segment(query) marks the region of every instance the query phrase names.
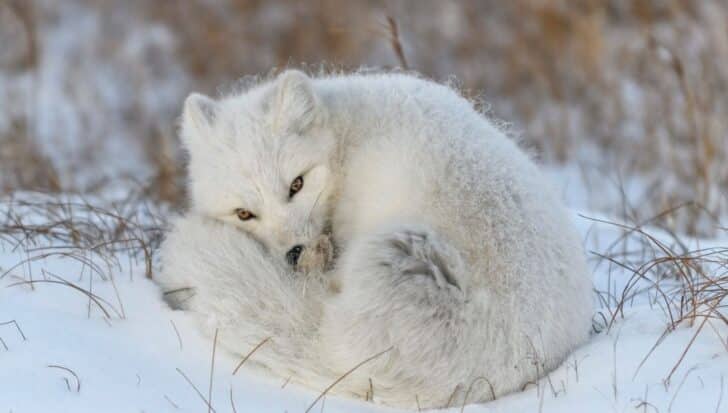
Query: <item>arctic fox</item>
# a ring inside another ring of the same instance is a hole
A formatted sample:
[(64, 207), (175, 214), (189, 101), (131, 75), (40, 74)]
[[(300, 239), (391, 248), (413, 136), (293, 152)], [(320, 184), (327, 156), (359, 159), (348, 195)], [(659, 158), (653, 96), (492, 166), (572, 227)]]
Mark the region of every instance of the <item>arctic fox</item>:
[(290, 69), (274, 79), (218, 101), (195, 93), (186, 99), (180, 136), (189, 153), (191, 212), (176, 221), (162, 248), (163, 268), (157, 279), (174, 305), (194, 313), (209, 331), (219, 327), (221, 345), (241, 355), (260, 345), (251, 360), (271, 373), (321, 391), (342, 376), (347, 376), (330, 391), (402, 407), (436, 407), (488, 400), (524, 387), (561, 363), (572, 350), (588, 338), (592, 313), (591, 284), (581, 245), (555, 190), (547, 184), (532, 160), (452, 88), (405, 74), (359, 74), (312, 77)]

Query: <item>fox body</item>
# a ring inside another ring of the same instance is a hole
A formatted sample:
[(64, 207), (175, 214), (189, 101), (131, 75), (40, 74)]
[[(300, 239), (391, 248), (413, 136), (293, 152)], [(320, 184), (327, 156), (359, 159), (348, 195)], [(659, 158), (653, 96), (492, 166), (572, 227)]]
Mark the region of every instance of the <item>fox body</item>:
[(163, 268), (157, 280), (166, 290), (192, 289), (191, 297), (169, 297), (172, 303), (195, 314), (206, 326), (220, 328), (220, 343), (241, 355), (266, 340), (251, 360), (272, 373), (320, 391), (354, 367), (360, 365), (331, 391), (403, 407), (440, 407), (453, 403), (484, 401), (518, 389), (552, 369), (588, 337), (592, 315), (591, 286), (580, 242), (556, 193), (544, 180), (532, 160), (451, 88), (406, 74), (354, 74), (310, 78), (299, 71), (288, 71), (247, 91), (217, 100), (194, 94), (186, 100), (182, 121), (182, 140), (190, 155), (191, 211), (176, 221), (162, 248)]

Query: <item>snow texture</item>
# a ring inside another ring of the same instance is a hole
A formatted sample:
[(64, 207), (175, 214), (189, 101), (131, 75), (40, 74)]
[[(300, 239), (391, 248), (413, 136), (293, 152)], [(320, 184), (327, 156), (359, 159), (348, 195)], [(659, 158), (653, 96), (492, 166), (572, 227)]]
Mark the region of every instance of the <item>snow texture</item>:
[[(72, 260), (51, 258), (13, 268), (17, 263), (38, 252), (15, 249), (5, 241), (0, 250), (0, 274), (8, 273), (0, 280), (0, 412), (207, 412), (208, 391), (212, 388), (211, 405), (215, 412), (304, 412), (320, 394), (277, 380), (258, 376), (244, 369), (232, 374), (241, 359), (217, 347), (212, 364), (213, 340), (205, 338), (185, 313), (168, 309), (156, 285), (144, 277), (144, 263), (131, 258), (113, 269), (114, 283), (90, 276), (90, 269)], [(725, 326), (710, 322), (696, 337), (697, 328), (684, 326), (670, 333), (656, 346), (670, 320), (657, 304), (652, 303), (645, 294), (632, 300), (611, 330), (598, 332), (555, 371), (524, 390), (486, 404), (465, 406), (466, 412), (728, 412), (728, 382), (728, 357)], [(603, 251), (622, 231), (581, 217), (574, 211), (574, 219), (586, 242), (587, 250)], [(394, 410), (364, 402), (324, 396), (310, 411), (341, 412), (385, 412)], [(621, 291), (628, 276), (600, 264), (594, 273), (596, 289)], [(56, 276), (96, 293), (110, 317), (105, 317), (101, 309), (86, 295), (66, 285), (46, 283), (17, 284), (29, 280), (57, 280)], [(580, 199), (583, 188), (565, 188), (567, 199)], [(669, 381), (665, 381), (692, 339), (694, 340)], [(446, 411), (459, 412), (463, 406), (456, 406)], [(602, 325), (600, 316), (595, 316), (595, 326)], [(252, 349), (239, 349), (243, 355)], [(215, 364), (211, 382), (210, 369)]]

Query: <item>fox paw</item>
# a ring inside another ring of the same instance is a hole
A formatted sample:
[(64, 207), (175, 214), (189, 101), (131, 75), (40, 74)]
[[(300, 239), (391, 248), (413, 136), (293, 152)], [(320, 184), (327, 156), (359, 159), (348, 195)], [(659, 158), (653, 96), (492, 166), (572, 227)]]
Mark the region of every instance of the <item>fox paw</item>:
[(433, 235), (425, 231), (411, 230), (402, 230), (393, 233), (387, 238), (386, 243), (391, 255), (389, 259), (380, 263), (385, 266), (390, 267), (403, 276), (422, 276), (431, 278), (439, 288), (454, 287), (460, 290), (461, 286), (454, 273), (459, 269), (453, 267), (454, 255), (445, 245), (438, 242)]

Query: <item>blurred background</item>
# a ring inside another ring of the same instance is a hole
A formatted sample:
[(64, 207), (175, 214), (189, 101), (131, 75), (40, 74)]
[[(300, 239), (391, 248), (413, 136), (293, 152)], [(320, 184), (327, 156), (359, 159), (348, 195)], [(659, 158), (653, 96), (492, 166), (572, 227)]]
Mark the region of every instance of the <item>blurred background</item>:
[(313, 71), (404, 68), (440, 81), (452, 82), (533, 153), (560, 182), (580, 188), (563, 193), (570, 205), (638, 223), (648, 221), (671, 230), (704, 236), (714, 235), (728, 210), (728, 3), (724, 0), (634, 0), (390, 1), (189, 0), (185, 1), (5, 0), (0, 2), (0, 192), (10, 194), (20, 190), (98, 194), (124, 192), (133, 186), (159, 202), (184, 205), (184, 159), (175, 134), (183, 98), (193, 90), (213, 95), (231, 89), (247, 75), (268, 75), (289, 66)]

